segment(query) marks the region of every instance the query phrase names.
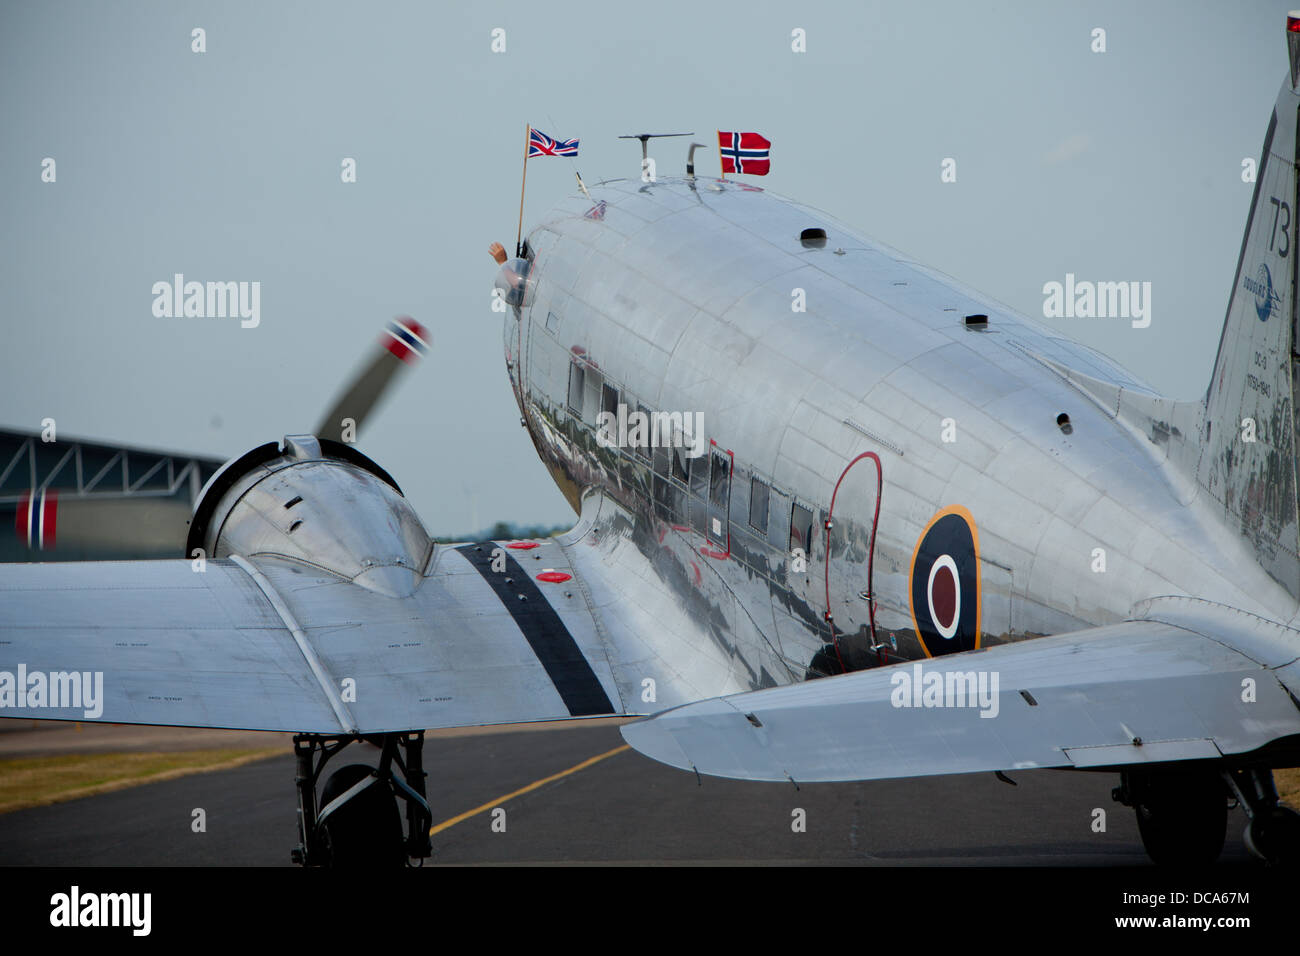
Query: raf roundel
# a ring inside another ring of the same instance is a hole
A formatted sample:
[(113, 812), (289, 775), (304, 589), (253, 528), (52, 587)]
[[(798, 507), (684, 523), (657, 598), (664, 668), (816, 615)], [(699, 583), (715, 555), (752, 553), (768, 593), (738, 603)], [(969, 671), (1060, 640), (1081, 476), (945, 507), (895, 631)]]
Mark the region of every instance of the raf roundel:
[(909, 572), (909, 585), (912, 617), (917, 636), (926, 654), (932, 656), (975, 649), (980, 646), (980, 593), (978, 539), (974, 518), (965, 507), (954, 505), (942, 509), (932, 518), (918, 541)]

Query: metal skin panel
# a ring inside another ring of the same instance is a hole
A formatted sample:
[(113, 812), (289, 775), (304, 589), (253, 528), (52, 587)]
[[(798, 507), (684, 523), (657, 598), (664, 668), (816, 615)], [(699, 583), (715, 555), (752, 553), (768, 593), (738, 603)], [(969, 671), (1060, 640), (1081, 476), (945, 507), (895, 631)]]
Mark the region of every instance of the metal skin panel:
[(15, 673), (21, 664), (30, 672), (103, 672), (102, 713), (91, 718), (83, 708), (4, 708), (5, 715), (37, 718), (229, 728), (338, 731), (338, 722), (284, 624), (244, 572), (225, 561), (208, 561), (204, 573), (195, 573), (188, 561), (7, 565), (0, 577), (0, 600), (6, 612), (0, 639), (0, 671)]
[[(787, 683), (803, 676), (784, 663), (777, 647), (763, 636), (771, 630), (770, 611), (765, 622), (736, 621), (735, 602), (725, 599), (724, 582), (714, 562), (665, 534), (664, 548), (649, 555), (632, 541), (632, 517), (604, 495), (590, 495), (584, 499), (582, 516), (574, 529), (560, 539), (574, 568), (607, 644), (617, 655), (619, 689), (629, 713), (651, 713), (710, 695), (715, 686), (743, 689)], [(648, 696), (647, 680), (653, 681), (653, 697)], [(687, 570), (682, 580), (676, 579), (681, 567)]]
[[(350, 677), (355, 683), (355, 701), (347, 703), (359, 727), (372, 731), (495, 723), (571, 716), (552, 680), (512, 619), (502, 612), (502, 601), (456, 550), (440, 548), (437, 566), (416, 592), (401, 601), (358, 589), (341, 580), (300, 567), (265, 562), (260, 565), (302, 625), (336, 684)], [(546, 583), (544, 594), (565, 620), (613, 703), (618, 700), (603, 648), (593, 632), (589, 614), (571, 588)], [(545, 567), (569, 570), (554, 546)]]
[[(1279, 738), (1300, 734), (1300, 715), (1287, 692), (1269, 671), (1217, 643), (1177, 627), (1149, 622), (1133, 622), (1054, 638), (859, 673), (691, 704), (621, 728), (625, 739), (643, 753), (667, 764), (705, 774), (753, 780), (821, 782), (1051, 767), (1099, 767), (1244, 754)], [(998, 687), (971, 706), (929, 706), (909, 692), (919, 669), (922, 687), (928, 674), (997, 674)], [(1254, 680), (1258, 698), (1242, 701), (1242, 680)]]

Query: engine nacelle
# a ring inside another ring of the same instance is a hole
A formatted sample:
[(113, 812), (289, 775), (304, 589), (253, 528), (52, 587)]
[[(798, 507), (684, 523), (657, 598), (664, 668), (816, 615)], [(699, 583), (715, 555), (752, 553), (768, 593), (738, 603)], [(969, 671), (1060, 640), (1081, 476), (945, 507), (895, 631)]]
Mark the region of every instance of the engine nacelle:
[(192, 558), (199, 547), (207, 557), (271, 555), (324, 570), (377, 593), (398, 597), (409, 595), (418, 585), (433, 550), (432, 540), (398, 486), (383, 469), (348, 445), (311, 436), (287, 436), (282, 446), (270, 442), (224, 464), (202, 489), (190, 527), (185, 554)]

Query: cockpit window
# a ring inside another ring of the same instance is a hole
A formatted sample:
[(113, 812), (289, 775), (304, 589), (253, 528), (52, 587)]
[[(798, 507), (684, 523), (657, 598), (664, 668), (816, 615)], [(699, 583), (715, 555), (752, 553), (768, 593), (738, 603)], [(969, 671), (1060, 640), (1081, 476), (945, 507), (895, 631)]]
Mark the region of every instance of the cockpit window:
[(513, 258), (504, 263), (499, 271), (494, 284), (495, 288), (502, 290), (505, 301), (512, 306), (522, 308), (531, 304), (533, 290), (535, 282), (530, 276), (531, 264), (528, 260), (521, 258)]

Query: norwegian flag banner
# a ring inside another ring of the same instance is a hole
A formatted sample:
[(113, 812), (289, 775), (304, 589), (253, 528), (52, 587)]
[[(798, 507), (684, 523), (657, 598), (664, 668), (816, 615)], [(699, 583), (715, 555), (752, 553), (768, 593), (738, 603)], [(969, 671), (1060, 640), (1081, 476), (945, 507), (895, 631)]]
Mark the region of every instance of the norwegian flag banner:
[(768, 175), (770, 167), (770, 141), (756, 132), (740, 132), (718, 131), (719, 147), (723, 174), (732, 173), (740, 173), (754, 175)]

